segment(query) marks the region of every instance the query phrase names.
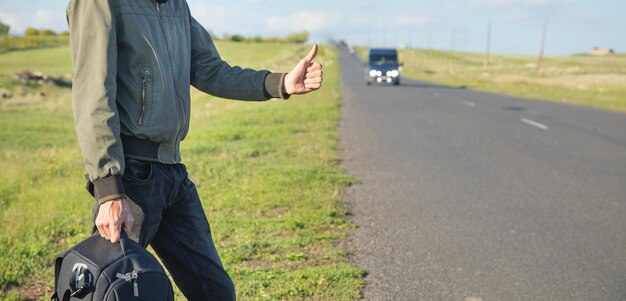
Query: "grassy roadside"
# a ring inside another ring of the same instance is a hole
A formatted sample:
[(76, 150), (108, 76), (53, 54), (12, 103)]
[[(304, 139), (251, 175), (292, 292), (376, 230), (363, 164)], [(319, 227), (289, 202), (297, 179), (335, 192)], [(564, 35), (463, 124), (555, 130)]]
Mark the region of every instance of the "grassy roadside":
[(66, 45), (68, 45), (69, 41), (69, 36), (65, 35), (59, 35), (43, 36), (39, 35), (23, 36), (18, 36), (0, 35), (0, 53), (11, 51), (17, 51), (27, 49), (39, 48), (46, 47), (56, 47)]
[[(345, 220), (345, 210), (338, 192), (352, 181), (336, 163), (337, 151), (336, 127), (339, 116), (339, 72), (334, 49), (322, 47), (319, 59), (325, 66), (326, 79), (324, 88), (314, 95), (293, 98), (287, 102), (249, 103), (220, 100), (193, 90), (191, 130), (183, 145), (183, 157), (203, 201), (222, 260), (235, 282), (240, 300), (353, 300), (359, 297), (363, 271), (349, 264), (340, 244), (346, 229), (353, 226)], [(49, 95), (40, 99), (24, 92), (25, 103), (0, 103), (0, 184), (0, 300), (45, 300), (52, 282), (52, 260), (56, 254), (88, 235), (92, 203), (83, 188), (83, 167), (75, 139), (69, 102), (69, 89), (47, 87)], [(224, 58), (234, 64), (276, 70), (288, 70), (308, 49), (302, 46), (269, 44), (241, 44), (222, 42), (217, 45)], [(0, 84), (11, 83), (10, 76), (24, 68), (58, 74), (69, 73), (67, 48), (13, 52), (0, 55)]]
[[(485, 66), (485, 54), (415, 49), (401, 49), (400, 58), (404, 64), (403, 75), (410, 78), (453, 86), (462, 86), (471, 89), (498, 93), (531, 99), (542, 99), (617, 111), (626, 112), (626, 54), (621, 54), (602, 57), (581, 55), (564, 57), (548, 57), (544, 59), (541, 73), (537, 73), (537, 56), (491, 55), (489, 66)], [(363, 59), (366, 54), (366, 48), (359, 48), (360, 54)]]

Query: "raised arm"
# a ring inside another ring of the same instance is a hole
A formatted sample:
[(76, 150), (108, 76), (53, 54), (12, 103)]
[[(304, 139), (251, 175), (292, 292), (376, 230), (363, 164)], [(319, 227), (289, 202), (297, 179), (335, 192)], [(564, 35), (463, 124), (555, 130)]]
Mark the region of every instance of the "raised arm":
[(243, 100), (266, 100), (270, 98), (285, 98), (289, 96), (284, 93), (282, 82), (283, 84), (285, 74), (275, 73), (265, 70), (258, 71), (250, 69), (244, 69), (238, 66), (232, 67), (226, 62), (222, 60), (209, 33), (191, 16), (191, 84), (195, 87), (204, 92), (212, 95), (224, 98)]

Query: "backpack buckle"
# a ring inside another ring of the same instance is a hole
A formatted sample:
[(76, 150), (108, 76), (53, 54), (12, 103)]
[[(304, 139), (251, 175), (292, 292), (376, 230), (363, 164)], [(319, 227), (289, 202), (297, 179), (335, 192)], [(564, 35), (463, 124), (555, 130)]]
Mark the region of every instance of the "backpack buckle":
[(69, 282), (70, 289), (72, 297), (81, 298), (85, 296), (90, 290), (92, 286), (93, 280), (93, 276), (89, 270), (86, 264), (76, 263), (72, 269), (72, 277)]

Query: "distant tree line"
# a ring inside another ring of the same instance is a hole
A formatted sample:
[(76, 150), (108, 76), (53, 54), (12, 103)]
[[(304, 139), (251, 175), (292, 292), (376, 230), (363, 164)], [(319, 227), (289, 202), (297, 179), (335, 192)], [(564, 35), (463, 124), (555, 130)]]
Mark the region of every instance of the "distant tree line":
[(265, 43), (263, 42), (272, 43), (289, 43), (300, 44), (308, 42), (309, 37), (309, 32), (305, 31), (290, 34), (284, 37), (276, 37), (278, 36), (270, 37), (263, 37), (259, 35), (248, 37), (238, 34), (231, 35), (226, 33), (220, 38), (215, 35), (212, 35), (214, 39), (219, 40), (223, 40), (237, 42), (260, 43)]
[[(60, 33), (56, 33), (56, 32), (50, 29), (38, 29), (30, 27), (25, 30), (24, 35), (25, 36), (69, 36), (69, 32), (65, 31)], [(0, 22), (0, 36), (9, 36), (10, 30), (10, 25), (6, 24), (1, 21)]]
[(50, 29), (38, 29), (30, 27), (25, 30), (24, 36), (49, 36), (47, 37), (53, 36), (65, 36), (69, 37), (69, 33), (70, 32), (66, 31), (60, 33), (56, 33), (56, 32)]
[(45, 29), (27, 28), (25, 31), (23, 36), (14, 36), (10, 34), (10, 26), (0, 21), (0, 52), (4, 52), (10, 50), (14, 50), (56, 46), (67, 45), (69, 41), (69, 32), (65, 31), (65, 32), (58, 33), (50, 29)]

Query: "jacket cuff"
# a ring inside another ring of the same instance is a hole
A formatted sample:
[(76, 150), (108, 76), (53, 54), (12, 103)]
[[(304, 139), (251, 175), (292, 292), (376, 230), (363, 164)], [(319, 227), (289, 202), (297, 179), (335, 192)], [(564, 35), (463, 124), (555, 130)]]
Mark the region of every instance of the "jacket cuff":
[(287, 73), (270, 73), (265, 76), (264, 89), (265, 95), (269, 98), (280, 98), (286, 100), (291, 96), (284, 91), (284, 80)]
[(114, 175), (107, 177), (98, 179), (93, 181), (95, 197), (100, 205), (109, 201), (116, 199), (125, 197), (122, 181), (122, 175)]

